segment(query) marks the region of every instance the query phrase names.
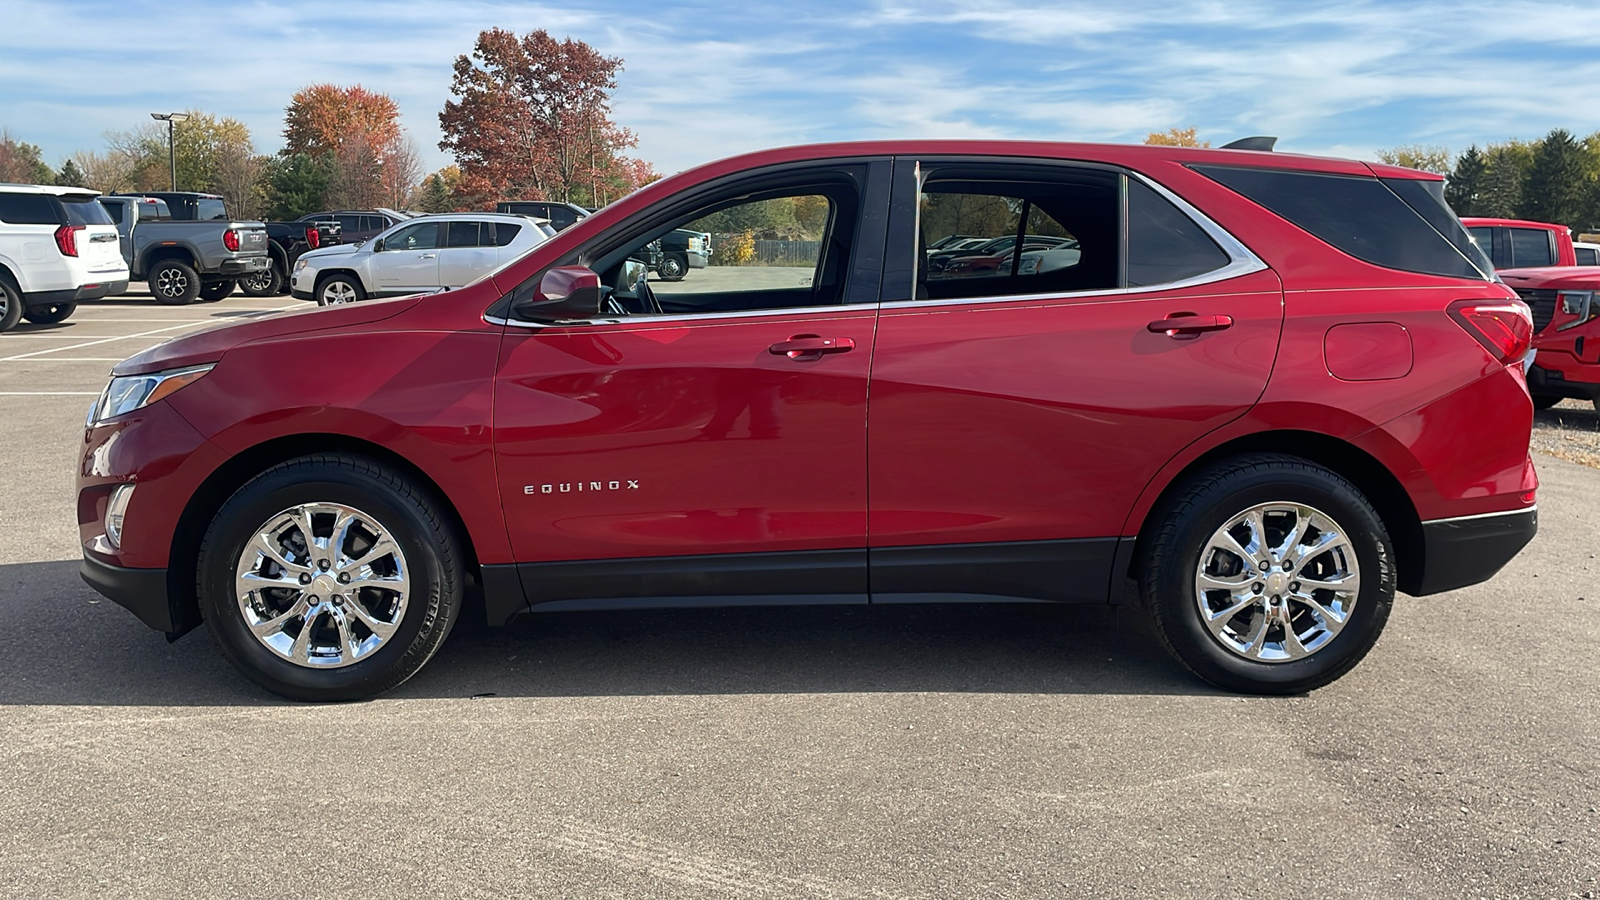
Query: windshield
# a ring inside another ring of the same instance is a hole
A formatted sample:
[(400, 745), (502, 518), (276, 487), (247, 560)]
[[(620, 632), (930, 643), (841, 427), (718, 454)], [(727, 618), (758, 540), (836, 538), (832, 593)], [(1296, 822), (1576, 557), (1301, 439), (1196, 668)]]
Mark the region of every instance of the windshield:
[(197, 208), (196, 219), (201, 220), (227, 220), (228, 218), (223, 200), (219, 198), (202, 198), (197, 201)]

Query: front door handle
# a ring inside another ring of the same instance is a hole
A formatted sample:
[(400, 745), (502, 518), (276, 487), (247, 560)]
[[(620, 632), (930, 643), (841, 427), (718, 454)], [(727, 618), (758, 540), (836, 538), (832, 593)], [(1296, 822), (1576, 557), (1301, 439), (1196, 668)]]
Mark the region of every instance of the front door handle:
[(419, 258), (424, 259), (431, 259), (436, 257), (436, 254), (430, 253), (426, 254), (419, 255)]
[(793, 336), (788, 340), (772, 344), (768, 349), (772, 355), (785, 355), (792, 360), (809, 361), (820, 359), (824, 354), (847, 352), (855, 348), (855, 344), (852, 338), (824, 338), (817, 335), (803, 334)]
[(1233, 317), (1226, 315), (1200, 315), (1186, 312), (1169, 314), (1166, 318), (1148, 323), (1147, 330), (1153, 333), (1163, 334), (1176, 339), (1188, 339), (1197, 338), (1201, 333), (1224, 330), (1233, 326)]

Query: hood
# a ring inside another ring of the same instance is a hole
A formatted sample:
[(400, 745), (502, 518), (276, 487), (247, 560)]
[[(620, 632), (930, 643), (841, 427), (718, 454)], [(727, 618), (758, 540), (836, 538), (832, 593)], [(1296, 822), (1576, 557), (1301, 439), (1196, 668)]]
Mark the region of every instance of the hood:
[(174, 338), (126, 359), (113, 368), (112, 375), (139, 374), (218, 361), (229, 349), (261, 340), (343, 327), (360, 326), (384, 320), (399, 314), (417, 303), (421, 294), (386, 300), (376, 300), (330, 307), (310, 307), (303, 310), (260, 318), (225, 323)]
[(1547, 267), (1500, 270), (1498, 274), (1507, 285), (1515, 289), (1543, 289), (1600, 290), (1600, 266), (1555, 266)]
[(353, 243), (332, 245), (304, 252), (300, 255), (299, 259), (317, 259), (329, 257), (348, 256), (353, 254), (365, 246), (365, 243), (358, 245)]

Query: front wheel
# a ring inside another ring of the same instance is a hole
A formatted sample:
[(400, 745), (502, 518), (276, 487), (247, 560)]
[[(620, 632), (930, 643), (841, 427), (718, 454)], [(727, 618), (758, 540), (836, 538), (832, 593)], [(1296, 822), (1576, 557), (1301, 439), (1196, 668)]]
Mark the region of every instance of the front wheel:
[(35, 324), (57, 324), (64, 321), (72, 315), (76, 308), (77, 303), (65, 303), (29, 308), (23, 312), (23, 317), (28, 321)]
[(365, 292), (359, 283), (353, 276), (341, 274), (326, 277), (318, 286), (315, 292), (316, 301), (320, 306), (341, 305), (357, 302), (365, 298)]
[(214, 518), (199, 551), (197, 584), (203, 617), (226, 655), (244, 675), (272, 692), (301, 701), (334, 701), (367, 699), (400, 684), (421, 668), (439, 648), (459, 614), (464, 592), (463, 548), (447, 520), (430, 496), (399, 474), (363, 457), (334, 454), (302, 457), (273, 467), (236, 491)]
[(1388, 618), (1395, 590), (1393, 548), (1382, 520), (1357, 487), (1333, 472), (1295, 457), (1255, 454), (1217, 464), (1184, 483), (1155, 513), (1157, 528), (1141, 552), (1140, 592), (1164, 645), (1192, 673), (1225, 689), (1258, 694), (1297, 694), (1329, 684), (1353, 668), (1374, 645)]
[(149, 271), (148, 284), (151, 293), (160, 303), (168, 305), (186, 305), (191, 303), (200, 295), (201, 289), (200, 277), (194, 268), (179, 260), (169, 259), (158, 263)]
[(261, 298), (275, 296), (281, 292), (284, 281), (284, 277), (276, 259), (273, 259), (267, 269), (253, 272), (240, 279), (238, 283), (243, 293), (250, 297)]
[(661, 260), (658, 267), (658, 273), (663, 281), (675, 282), (683, 280), (687, 273), (688, 268), (686, 258), (679, 254), (673, 253), (668, 253)]

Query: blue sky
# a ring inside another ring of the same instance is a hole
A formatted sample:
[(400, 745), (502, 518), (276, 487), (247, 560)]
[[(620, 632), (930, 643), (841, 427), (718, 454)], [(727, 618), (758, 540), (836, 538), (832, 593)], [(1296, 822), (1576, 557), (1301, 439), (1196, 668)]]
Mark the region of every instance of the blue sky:
[(1278, 134), (1280, 149), (1369, 158), (1380, 148), (1417, 143), (1460, 148), (1511, 137), (1536, 138), (1559, 126), (1584, 136), (1600, 127), (1600, 41), (1592, 4), (1573, 2), (1204, 2), (1179, 3), (982, 0), (864, 0), (860, 3), (675, 0), (565, 3), (341, 0), (203, 3), (78, 0), (0, 0), (0, 123), (16, 138), (39, 144), (53, 166), (78, 149), (104, 149), (103, 132), (142, 126), (150, 111), (195, 108), (243, 120), (265, 153), (280, 148), (283, 108), (295, 90), (310, 83), (358, 84), (393, 95), (430, 171), (450, 161), (438, 148), (437, 113), (448, 98), (452, 62), (488, 26), (571, 35), (626, 61), (614, 102), (616, 120), (639, 135), (638, 154), (666, 173), (746, 150), (792, 143), (879, 137), (992, 137), (1137, 142), (1149, 131), (1193, 124), (1216, 145), (1246, 134)]

